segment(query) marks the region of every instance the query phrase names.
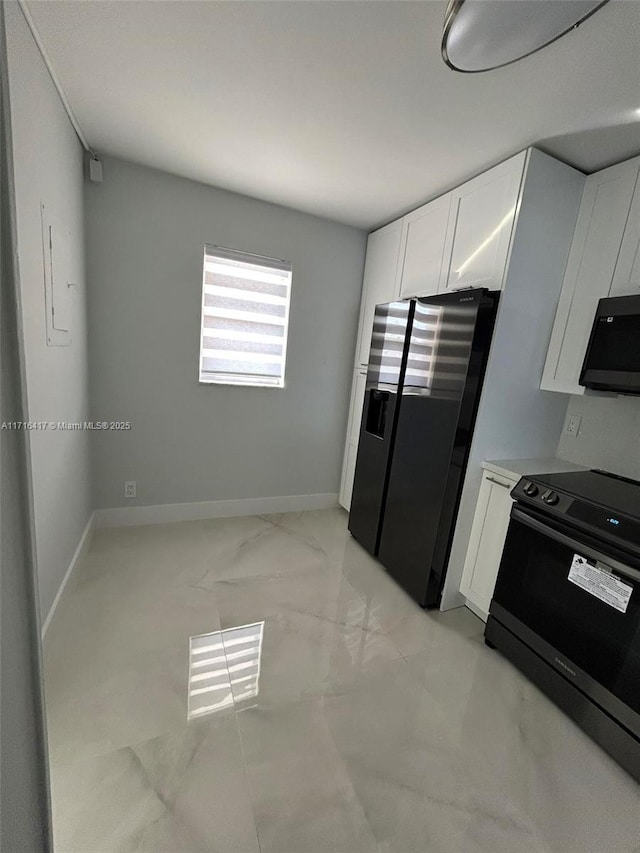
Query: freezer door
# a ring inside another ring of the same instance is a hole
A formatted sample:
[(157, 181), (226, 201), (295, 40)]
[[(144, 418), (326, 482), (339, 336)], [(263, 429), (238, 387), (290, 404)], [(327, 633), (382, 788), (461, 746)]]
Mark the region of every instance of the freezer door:
[(367, 376), (367, 388), (384, 389), (397, 393), (403, 370), (406, 339), (410, 318), (413, 313), (414, 301), (406, 300), (378, 305), (375, 310)]
[(402, 587), (424, 607), (438, 604), (471, 437), (495, 314), (495, 302), (485, 296), (485, 290), (417, 301), (408, 349), (404, 383), (397, 407), (397, 423), (393, 456), (391, 463), (379, 549), (379, 559)]
[(408, 324), (413, 311), (414, 302), (404, 301), (377, 306), (374, 321), (363, 413), (361, 425), (349, 521), (349, 531), (372, 554), (377, 553), (380, 525), (393, 438), (395, 432), (397, 395), (403, 372)]

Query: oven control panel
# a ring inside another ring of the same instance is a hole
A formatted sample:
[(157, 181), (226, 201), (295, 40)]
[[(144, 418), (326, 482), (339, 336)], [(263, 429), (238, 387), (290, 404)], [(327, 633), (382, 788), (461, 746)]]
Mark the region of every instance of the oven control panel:
[(564, 514), (568, 511), (574, 499), (563, 493), (547, 487), (532, 480), (522, 478), (512, 492), (512, 496), (517, 500), (524, 501), (540, 508), (551, 509)]
[(539, 479), (523, 477), (511, 492), (511, 496), (517, 501), (535, 508), (539, 512), (563, 518), (565, 523), (575, 525), (607, 540), (631, 549), (640, 551), (640, 518), (633, 517), (624, 512), (616, 511), (594, 500), (570, 495), (558, 488), (553, 488)]

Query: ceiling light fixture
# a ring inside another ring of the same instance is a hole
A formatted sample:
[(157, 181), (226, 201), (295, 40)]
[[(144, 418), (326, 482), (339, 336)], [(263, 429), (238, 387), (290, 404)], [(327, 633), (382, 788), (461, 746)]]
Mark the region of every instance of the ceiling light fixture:
[(471, 73), (496, 69), (510, 64), (539, 50), (575, 28), (608, 2), (608, 0), (450, 0), (446, 10), (442, 44), (442, 56), (447, 65), (456, 71)]

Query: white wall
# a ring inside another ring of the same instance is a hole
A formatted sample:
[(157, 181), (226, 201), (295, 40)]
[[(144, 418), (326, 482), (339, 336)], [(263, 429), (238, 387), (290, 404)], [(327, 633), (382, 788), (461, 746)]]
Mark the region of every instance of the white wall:
[(557, 457), (591, 468), (597, 468), (640, 480), (640, 398), (628, 396), (609, 397), (585, 395), (571, 397), (567, 411), (567, 418), (579, 415), (582, 419), (578, 435), (574, 438), (563, 431), (557, 449)]
[[(6, 3), (9, 77), (13, 136), (18, 247), (24, 326), (28, 413), (30, 421), (88, 421), (87, 361), (84, 272), (83, 200), (83, 159), (80, 145), (17, 3)], [(41, 617), (46, 619), (91, 513), (89, 436), (86, 432), (34, 431), (29, 434), (36, 533), (36, 550)], [(71, 230), (69, 261), (71, 274), (78, 285), (73, 302), (72, 343), (67, 347), (47, 347), (40, 202), (56, 210)]]
[[(297, 495), (334, 494), (338, 491), (361, 289), (366, 234), (359, 230), (108, 157), (104, 164), (104, 184), (86, 184), (87, 244), (92, 412), (93, 419), (132, 421), (131, 432), (93, 433), (94, 504), (100, 508)], [(281, 390), (198, 384), (198, 368), (203, 248), (206, 242), (293, 261), (293, 278), (285, 388)], [(137, 480), (138, 499), (124, 501), (124, 480)]]

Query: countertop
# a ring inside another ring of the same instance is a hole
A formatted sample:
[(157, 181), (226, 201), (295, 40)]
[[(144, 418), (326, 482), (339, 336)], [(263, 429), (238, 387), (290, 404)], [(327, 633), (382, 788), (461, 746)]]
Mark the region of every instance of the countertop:
[(544, 459), (487, 460), (483, 462), (482, 468), (498, 475), (517, 480), (522, 476), (545, 473), (557, 473), (574, 471), (589, 470), (584, 467), (567, 461), (555, 458), (548, 458)]

